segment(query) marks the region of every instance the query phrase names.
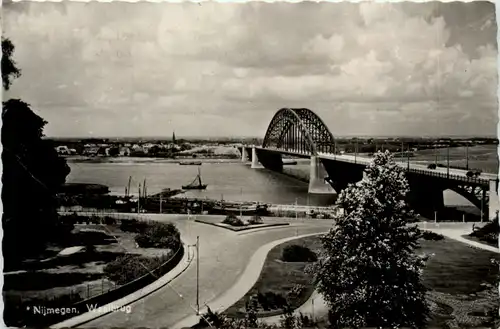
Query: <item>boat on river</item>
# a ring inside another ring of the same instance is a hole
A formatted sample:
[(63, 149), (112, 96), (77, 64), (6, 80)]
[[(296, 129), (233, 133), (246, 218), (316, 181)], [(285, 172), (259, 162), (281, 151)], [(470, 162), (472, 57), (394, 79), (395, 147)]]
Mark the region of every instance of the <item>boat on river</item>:
[(207, 188), (207, 184), (203, 184), (201, 178), (200, 170), (198, 167), (198, 174), (194, 180), (190, 184), (182, 186), (182, 189), (187, 190), (203, 190)]
[(178, 163), (180, 164), (178, 165), (195, 165), (199, 166), (203, 164), (202, 163), (201, 161), (182, 161)]

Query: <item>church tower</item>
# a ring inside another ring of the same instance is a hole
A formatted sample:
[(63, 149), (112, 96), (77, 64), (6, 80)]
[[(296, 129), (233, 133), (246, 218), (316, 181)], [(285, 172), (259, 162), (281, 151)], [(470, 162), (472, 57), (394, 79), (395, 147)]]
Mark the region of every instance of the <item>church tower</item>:
[(176, 141), (175, 132), (174, 130), (172, 137), (172, 143), (175, 144), (176, 144)]

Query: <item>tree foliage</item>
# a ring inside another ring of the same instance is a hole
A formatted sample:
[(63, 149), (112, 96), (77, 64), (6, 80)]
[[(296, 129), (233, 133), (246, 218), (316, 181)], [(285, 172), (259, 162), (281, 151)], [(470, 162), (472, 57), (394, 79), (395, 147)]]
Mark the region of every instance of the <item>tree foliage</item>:
[(314, 269), (319, 290), (323, 295), (330, 308), (330, 322), (333, 328), (353, 327), (357, 328), (365, 326), (376, 327), (405, 327), (420, 328), (425, 326), (429, 312), (425, 299), (426, 290), (420, 279), (425, 260), (415, 254), (421, 233), (417, 226), (406, 225), (416, 216), (405, 203), (405, 196), (409, 189), (403, 169), (397, 166), (389, 152), (379, 152), (366, 170), (366, 176), (361, 182), (347, 187), (339, 196), (338, 203), (345, 211), (335, 217), (336, 224), (323, 239), (324, 253), (320, 262)]
[(2, 43), (2, 58), (1, 62), (2, 78), (3, 88), (8, 91), (12, 82), (12, 78), (16, 78), (20, 76), (21, 72), (16, 66), (15, 62), (12, 58), (14, 50), (14, 45), (10, 40), (6, 38), (2, 38), (1, 45)]

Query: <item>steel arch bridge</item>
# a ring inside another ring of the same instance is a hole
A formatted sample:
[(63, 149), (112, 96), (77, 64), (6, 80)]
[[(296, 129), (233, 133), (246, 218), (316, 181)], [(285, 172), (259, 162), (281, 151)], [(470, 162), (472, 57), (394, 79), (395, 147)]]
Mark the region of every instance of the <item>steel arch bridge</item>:
[(299, 153), (314, 155), (318, 155), (318, 152), (327, 153), (335, 153), (335, 139), (321, 118), (312, 111), (308, 109), (304, 108), (293, 109), (289, 108), (282, 108), (274, 116), (269, 125), (262, 146), (264, 148), (272, 148)]

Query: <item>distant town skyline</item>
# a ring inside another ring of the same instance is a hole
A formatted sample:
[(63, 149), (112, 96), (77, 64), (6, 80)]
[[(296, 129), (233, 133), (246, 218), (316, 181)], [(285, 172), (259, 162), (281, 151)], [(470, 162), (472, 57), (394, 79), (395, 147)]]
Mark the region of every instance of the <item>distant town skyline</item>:
[(23, 74), (15, 81), (5, 98), (20, 98), (32, 105), (34, 111), (48, 121), (45, 133), (48, 137), (112, 138), (116, 137), (169, 138), (175, 129), (176, 139), (226, 137), (263, 138), (268, 125), (276, 111), (284, 107), (308, 107), (320, 116), (335, 136), (486, 136), (496, 136), (498, 117), (497, 91), (498, 87), (495, 4), (486, 2), (460, 3), (260, 3), (154, 3), (6, 2), (4, 6), (4, 36), (10, 38), (16, 47), (14, 57)]

